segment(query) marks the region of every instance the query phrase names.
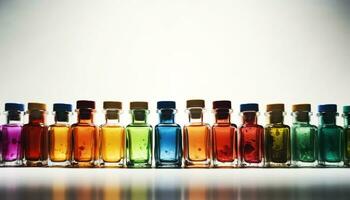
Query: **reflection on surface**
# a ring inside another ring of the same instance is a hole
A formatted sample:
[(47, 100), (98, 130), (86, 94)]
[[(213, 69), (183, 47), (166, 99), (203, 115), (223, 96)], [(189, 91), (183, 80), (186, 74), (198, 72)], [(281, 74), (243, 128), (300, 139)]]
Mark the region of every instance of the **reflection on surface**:
[(273, 200), (282, 199), (347, 199), (350, 195), (350, 179), (349, 170), (345, 169), (303, 170), (290, 169), (280, 170), (252, 170), (248, 171), (240, 170), (138, 170), (103, 170), (65, 169), (0, 169), (0, 199), (9, 200), (23, 199), (32, 200), (44, 199), (63, 200), (75, 199), (80, 200), (92, 200), (99, 199), (103, 200), (120, 199), (145, 200), (158, 199), (174, 200), (178, 199), (201, 200), (216, 199), (220, 200), (237, 199), (248, 199), (252, 200), (259, 199)]

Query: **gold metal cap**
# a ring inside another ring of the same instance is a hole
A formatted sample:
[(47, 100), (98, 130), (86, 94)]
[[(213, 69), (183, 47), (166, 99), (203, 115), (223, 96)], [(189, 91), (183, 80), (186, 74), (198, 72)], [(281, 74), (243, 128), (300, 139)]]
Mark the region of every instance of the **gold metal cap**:
[(135, 102), (130, 102), (130, 109), (148, 109), (148, 102), (140, 101), (133, 101)]
[(30, 111), (37, 110), (41, 110), (46, 111), (47, 109), (47, 108), (46, 104), (42, 103), (31, 102), (29, 103), (28, 104), (28, 110)]
[(186, 103), (186, 108), (191, 108), (195, 107), (200, 108), (205, 108), (205, 100), (199, 99), (190, 99), (192, 100), (187, 100)]
[(293, 105), (292, 106), (292, 112), (302, 111), (309, 112), (311, 111), (311, 104), (295, 104)]
[(106, 109), (122, 109), (122, 102), (116, 101), (104, 101), (103, 104), (103, 108)]
[(278, 111), (284, 112), (284, 104), (269, 104), (267, 105), (266, 106), (266, 110), (267, 112)]

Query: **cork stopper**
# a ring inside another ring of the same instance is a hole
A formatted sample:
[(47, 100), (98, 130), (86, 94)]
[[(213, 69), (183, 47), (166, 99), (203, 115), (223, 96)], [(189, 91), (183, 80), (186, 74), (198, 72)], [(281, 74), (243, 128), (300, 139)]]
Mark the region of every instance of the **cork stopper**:
[(136, 109), (146, 109), (147, 111), (148, 107), (148, 102), (140, 101), (133, 101), (135, 102), (130, 102), (130, 108), (131, 110)]
[(268, 112), (272, 112), (276, 111), (279, 112), (277, 111), (282, 112), (284, 112), (284, 104), (268, 104), (266, 107), (266, 111)]
[(28, 103), (28, 110), (30, 111), (39, 110), (46, 111), (47, 109), (47, 108), (46, 104), (42, 103), (41, 103), (32, 102)]
[(122, 102), (116, 101), (104, 101), (103, 104), (103, 108), (106, 109), (117, 109), (121, 110), (122, 108)]
[(186, 103), (186, 108), (205, 108), (205, 101), (201, 99), (193, 99), (191, 100), (187, 100)]
[(311, 104), (296, 104), (292, 105), (292, 112), (310, 112), (311, 110)]

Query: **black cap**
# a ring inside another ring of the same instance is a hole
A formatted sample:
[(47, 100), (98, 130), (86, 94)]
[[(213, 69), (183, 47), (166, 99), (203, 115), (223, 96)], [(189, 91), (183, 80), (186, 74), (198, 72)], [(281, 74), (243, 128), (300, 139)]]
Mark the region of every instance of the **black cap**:
[(158, 101), (157, 104), (157, 109), (176, 109), (176, 102), (174, 101)]
[(70, 104), (60, 103), (56, 103), (54, 104), (53, 105), (53, 111), (58, 112), (71, 112), (72, 110), (72, 105)]
[(213, 109), (231, 109), (231, 101), (226, 100), (223, 100), (219, 101), (213, 101)]
[(5, 111), (24, 111), (24, 104), (16, 103), (6, 103), (5, 106)]
[(78, 100), (76, 105), (77, 109), (95, 109), (95, 103), (94, 101), (84, 100)]

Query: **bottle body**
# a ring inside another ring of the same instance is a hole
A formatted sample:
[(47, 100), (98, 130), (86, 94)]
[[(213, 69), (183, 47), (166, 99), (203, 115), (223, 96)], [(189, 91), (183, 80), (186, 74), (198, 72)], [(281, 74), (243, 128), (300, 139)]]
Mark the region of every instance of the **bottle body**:
[(57, 123), (52, 125), (51, 125), (49, 129), (49, 166), (61, 166), (63, 167), (70, 166), (71, 156), (72, 139), (71, 134), (72, 134), (70, 125), (65, 123)]
[(239, 146), (240, 152), (239, 151), (240, 159), (240, 165), (243, 167), (262, 167), (264, 164), (264, 129), (262, 126), (255, 124), (245, 124), (239, 129), (240, 137), (240, 142)]
[(176, 124), (168, 124), (162, 123), (155, 126), (155, 155), (156, 167), (171, 167), (176, 168), (181, 167), (182, 163), (182, 146), (181, 127)]
[(27, 166), (47, 166), (48, 160), (48, 126), (42, 123), (28, 123), (30, 124), (25, 124), (23, 128), (24, 140), (24, 154)]
[(342, 142), (342, 133), (343, 131), (341, 127), (334, 125), (328, 125), (324, 126), (320, 126), (318, 129), (319, 149), (319, 160), (318, 164), (322, 166), (339, 167), (343, 165)]
[(185, 167), (191, 168), (189, 167), (209, 168), (211, 164), (211, 140), (210, 133), (211, 135), (210, 127), (208, 124), (200, 122), (196, 123), (191, 123), (188, 125), (184, 126), (183, 136), (184, 143), (183, 141), (184, 147), (184, 157)]
[(123, 167), (125, 162), (125, 130), (123, 126), (116, 124), (105, 124), (100, 127), (100, 156), (101, 166), (106, 167)]
[(292, 165), (296, 167), (315, 167), (317, 164), (318, 155), (317, 154), (317, 127), (306, 123), (294, 122), (291, 131), (291, 141), (292, 161)]
[(138, 167), (147, 168), (151, 167), (152, 161), (152, 128), (149, 124), (145, 123), (132, 123), (126, 127), (127, 139), (127, 166), (130, 167)]
[(214, 167), (233, 167), (238, 165), (237, 136), (237, 128), (235, 124), (225, 123), (217, 123), (212, 126), (213, 143), (213, 163)]
[(344, 129), (344, 163), (346, 166), (350, 166), (350, 127), (348, 126), (347, 125)]
[(289, 126), (282, 124), (270, 124), (265, 127), (265, 160), (266, 158), (265, 166), (268, 167), (287, 167), (291, 165), (290, 141), (290, 130)]
[(22, 141), (22, 128), (23, 128), (22, 124), (7, 124), (2, 126), (1, 141), (1, 145), (2, 159), (4, 166), (21, 166), (23, 163)]

